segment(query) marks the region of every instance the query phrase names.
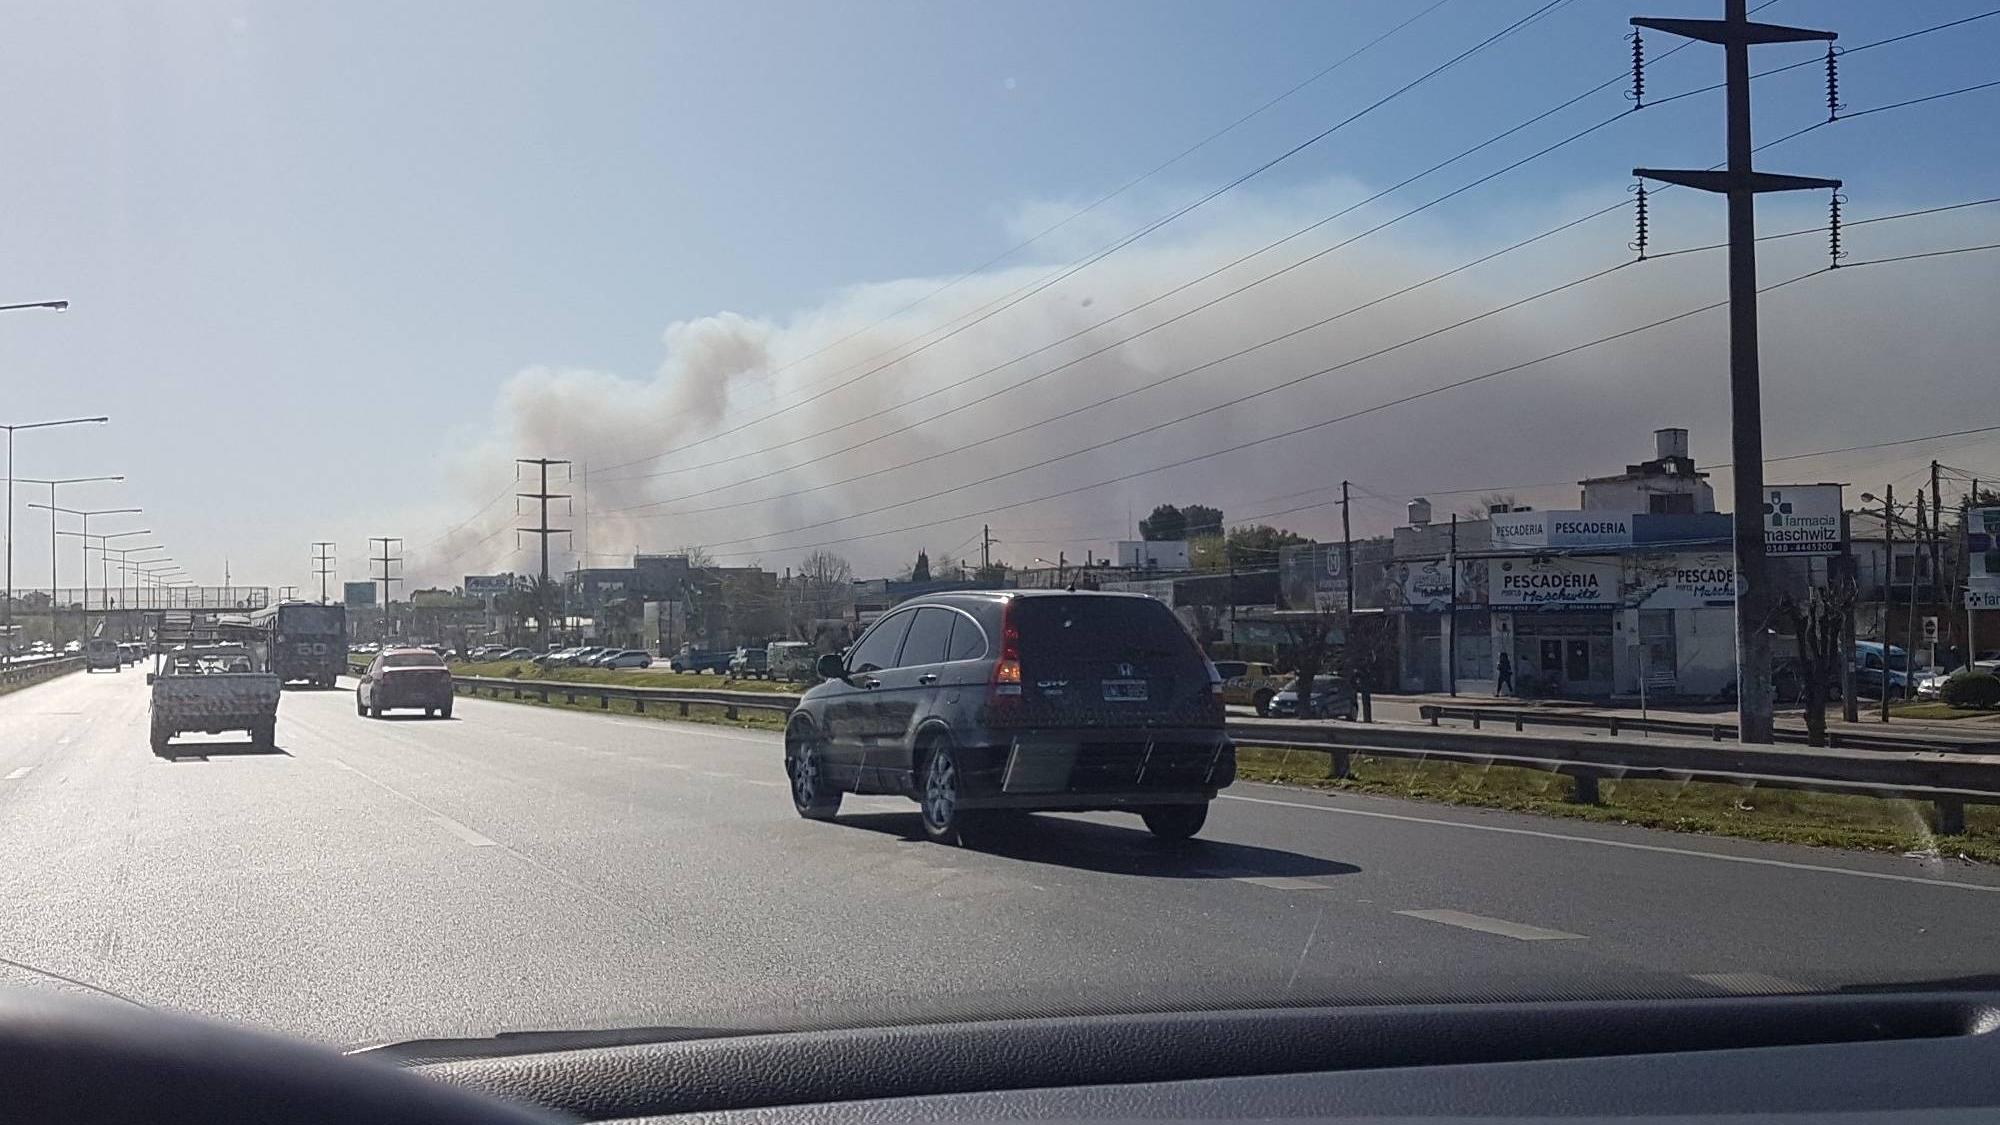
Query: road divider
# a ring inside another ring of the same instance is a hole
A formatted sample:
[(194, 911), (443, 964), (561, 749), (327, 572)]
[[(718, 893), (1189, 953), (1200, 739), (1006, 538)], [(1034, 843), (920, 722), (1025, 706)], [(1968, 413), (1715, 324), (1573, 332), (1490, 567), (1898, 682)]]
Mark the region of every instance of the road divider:
[[(1419, 707), (1420, 716), (1433, 727), (1441, 720), (1470, 721), (1476, 731), (1489, 723), (1500, 727), (1510, 724), (1516, 732), (1528, 726), (1542, 726), (1597, 729), (1614, 736), (1626, 731), (1668, 734), (1719, 741), (1736, 739), (1737, 729), (1735, 722), (1697, 719), (1632, 718), (1628, 716), (1506, 708), (1495, 706), (1455, 706), (1426, 704)], [(1967, 753), (2000, 754), (2000, 739), (1964, 740), (1949, 736), (1848, 730), (1829, 725), (1826, 731), (1827, 747), (1884, 750), (1926, 750)], [(1808, 740), (1805, 730), (1779, 726), (1773, 733), (1777, 742), (1802, 745)]]
[(0, 694), (22, 687), (83, 669), (85, 664), (83, 656), (76, 656), (36, 661), (32, 663), (16, 663), (0, 669)]
[[(1627, 779), (1717, 782), (1752, 787), (1790, 788), (1876, 798), (1923, 801), (1935, 805), (1939, 835), (1963, 835), (1966, 805), (2000, 805), (2000, 756), (1935, 750), (1872, 750), (1745, 745), (1692, 738), (1563, 737), (1559, 735), (1443, 728), (1421, 723), (1320, 723), (1242, 719), (1229, 722), (1228, 731), (1238, 746), (1317, 751), (1330, 755), (1330, 778), (1348, 777), (1353, 755), (1513, 766), (1551, 772), (1570, 778), (1572, 802), (1598, 805), (1601, 781)], [(625, 686), (599, 683), (454, 676), (454, 690), (461, 694), (572, 705), (591, 700), (608, 712), (613, 700), (629, 701), (635, 713), (688, 714), (692, 706), (720, 707), (734, 721), (744, 709), (789, 714), (801, 697), (791, 693)]]

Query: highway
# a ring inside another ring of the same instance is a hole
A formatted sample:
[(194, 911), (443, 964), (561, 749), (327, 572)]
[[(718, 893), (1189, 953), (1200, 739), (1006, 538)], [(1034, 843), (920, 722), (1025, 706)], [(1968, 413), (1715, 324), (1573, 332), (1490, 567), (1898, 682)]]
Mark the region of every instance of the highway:
[(130, 668), (117, 674), (73, 674), (0, 697), (0, 983), (107, 993), (340, 1044), (528, 1029), (754, 1021), (762, 1014), (902, 1010), (944, 1015), (1029, 1009), (1049, 1001), (1223, 1004), (1249, 995), (1401, 1000), (1785, 990), (1987, 974), (2000, 917), (2000, 871), (1971, 865), (1704, 838), (1387, 799), (1239, 784), (1217, 804), (1200, 841), (1159, 845), (1129, 816), (1037, 816), (1028, 830), (976, 850), (920, 843), (912, 803), (851, 796), (837, 823), (802, 822), (789, 807), (776, 734), (460, 698), (454, 720), (357, 718), (350, 690), (285, 693), (275, 754), (252, 754), (240, 736), (194, 737), (171, 762), (148, 751), (144, 676)]

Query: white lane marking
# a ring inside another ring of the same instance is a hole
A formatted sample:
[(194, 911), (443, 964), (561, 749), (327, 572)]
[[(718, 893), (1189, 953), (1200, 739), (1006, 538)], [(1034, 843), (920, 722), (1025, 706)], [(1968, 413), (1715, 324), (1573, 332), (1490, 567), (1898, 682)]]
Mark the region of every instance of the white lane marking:
[(1758, 857), (1740, 856), (1660, 845), (1587, 837), (1549, 831), (1462, 822), (1443, 819), (1222, 793), (1219, 799), (1308, 810), (1319, 812), (1545, 839), (1566, 842), (1753, 865), (1990, 893), (2000, 893), (2000, 885), (1987, 885), (1884, 872), (1876, 872)]
[(787, 788), (789, 783), (778, 781), (754, 779), (739, 779), (748, 784), (765, 787)]
[(351, 772), (356, 772), (354, 767), (337, 758), (331, 758), (327, 760), (334, 766), (339, 769)]
[(5, 775), (4, 780), (11, 781), (20, 780), (26, 777), (35, 767), (31, 765), (17, 768)]
[(487, 837), (458, 821), (442, 814), (432, 814), (431, 819), (472, 847), (486, 847), (497, 846), (497, 841)]
[(1401, 910), (1393, 912), (1400, 915), (1524, 941), (1567, 940), (1581, 940), (1583, 935), (1549, 929), (1448, 909), (1431, 909), (1427, 910)]
[(1797, 982), (1766, 974), (1748, 971), (1699, 974), (1689, 974), (1692, 979), (1732, 993), (1751, 995), (1760, 995), (1810, 992), (1815, 990)]

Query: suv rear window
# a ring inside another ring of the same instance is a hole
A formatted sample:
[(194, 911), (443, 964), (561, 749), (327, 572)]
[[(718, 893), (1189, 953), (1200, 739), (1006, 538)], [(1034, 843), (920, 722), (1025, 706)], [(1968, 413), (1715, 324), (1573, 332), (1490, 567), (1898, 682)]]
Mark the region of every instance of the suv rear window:
[(1169, 609), (1150, 598), (1087, 596), (1021, 597), (1013, 607), (1024, 658), (1075, 659), (1101, 659), (1137, 656), (1201, 659), (1198, 649)]
[(433, 653), (425, 652), (387, 654), (382, 658), (384, 667), (413, 667), (442, 666), (443, 660)]

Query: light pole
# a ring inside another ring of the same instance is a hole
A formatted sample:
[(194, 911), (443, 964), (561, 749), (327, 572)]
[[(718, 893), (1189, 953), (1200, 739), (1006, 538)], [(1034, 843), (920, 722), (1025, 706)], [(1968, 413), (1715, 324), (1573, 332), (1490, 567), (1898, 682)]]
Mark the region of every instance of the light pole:
[(159, 593), (170, 581), (186, 578), (187, 573), (183, 567), (164, 559), (153, 562), (169, 564), (154, 568), (152, 562), (139, 564), (139, 572), (142, 579), (151, 583), (150, 595), (145, 599), (148, 609), (161, 608), (159, 604)]
[(55, 614), (56, 592), (59, 586), (57, 548), (57, 488), (62, 485), (95, 482), (122, 482), (126, 478), (122, 475), (109, 475), (50, 479), (40, 478), (15, 478), (22, 483), (46, 485), (49, 489), (51, 562), (51, 641), (60, 641), (55, 635)]
[[(89, 533), (87, 529), (89, 516), (94, 515), (135, 513), (144, 510), (139, 508), (80, 511), (63, 508), (59, 510), (80, 516), (83, 530), (74, 532), (58, 530), (57, 535), (74, 535), (79, 537), (84, 586), (82, 603), (83, 627), (88, 635), (88, 559), (90, 540), (97, 539), (101, 546), (106, 539), (138, 534), (151, 534), (151, 529), (139, 529), (120, 533), (100, 534)], [(29, 507), (43, 507), (32, 503)]]
[(154, 543), (141, 546), (120, 548), (106, 548), (102, 554), (116, 553), (120, 556), (119, 565), (121, 599), (125, 594), (128, 580), (132, 583), (131, 596), (125, 603), (127, 630), (131, 629), (132, 615), (137, 611), (140, 598), (136, 578), (132, 577), (136, 572), (136, 566), (128, 562), (130, 555), (166, 549), (163, 544)]
[[(7, 436), (6, 470), (7, 474), (5, 544), (5, 598), (0, 603), (0, 636), (5, 640), (0, 645), (0, 663), (11, 661), (13, 645), (12, 527), (14, 474), (13, 470), (14, 436), (16, 431), (80, 424), (108, 422), (108, 417), (99, 416), (17, 424), (0, 424)], [(48, 308), (60, 310), (67, 307), (67, 301), (58, 301), (5, 306), (0, 306), (0, 311), (17, 308)]]

